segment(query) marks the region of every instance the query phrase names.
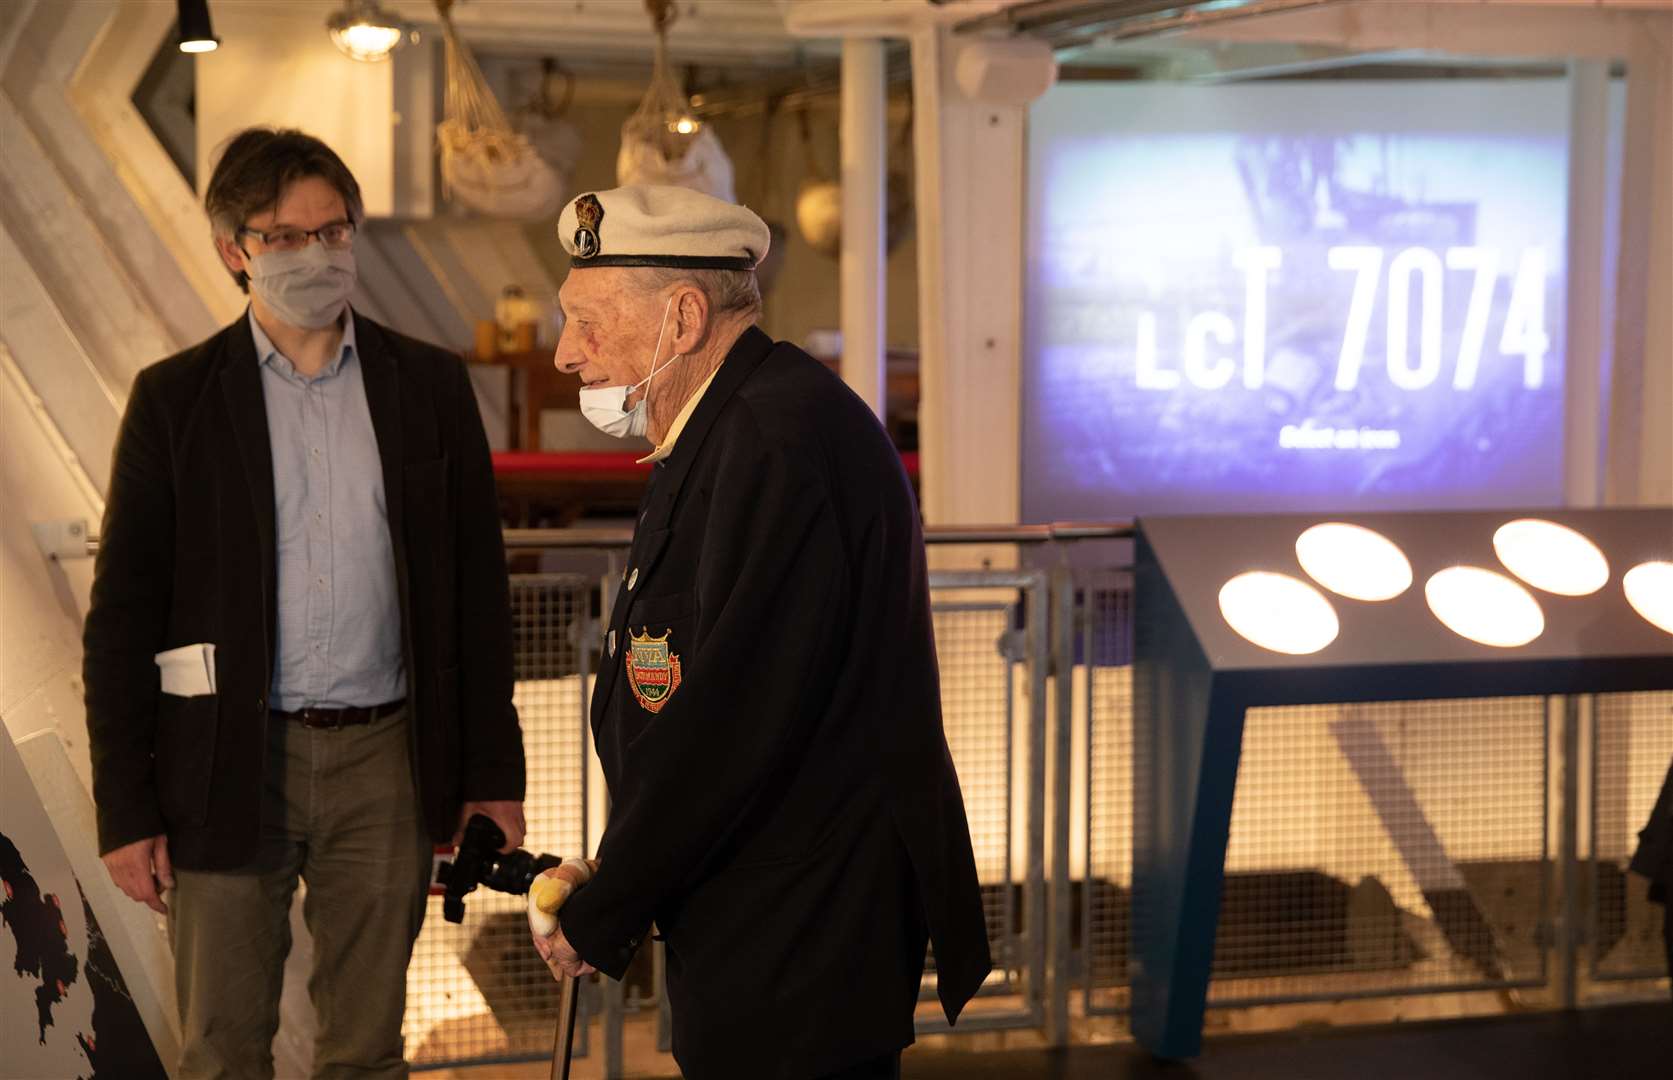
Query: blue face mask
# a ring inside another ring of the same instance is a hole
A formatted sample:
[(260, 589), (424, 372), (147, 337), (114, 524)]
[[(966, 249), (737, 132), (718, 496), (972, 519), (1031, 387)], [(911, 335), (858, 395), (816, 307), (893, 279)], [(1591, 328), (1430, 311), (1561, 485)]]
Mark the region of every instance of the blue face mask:
[[(674, 297), (670, 297), (665, 309), (652, 359), (651, 374), (637, 384), (595, 388), (582, 388), (579, 392), (579, 406), (585, 418), (601, 431), (617, 438), (644, 437), (648, 429), (647, 407), (650, 383), (655, 375), (683, 357), (677, 353), (658, 368), (656, 361), (665, 333), (667, 315)], [(625, 408), (626, 395), (641, 387), (645, 387), (645, 392), (638, 403), (630, 409)]]

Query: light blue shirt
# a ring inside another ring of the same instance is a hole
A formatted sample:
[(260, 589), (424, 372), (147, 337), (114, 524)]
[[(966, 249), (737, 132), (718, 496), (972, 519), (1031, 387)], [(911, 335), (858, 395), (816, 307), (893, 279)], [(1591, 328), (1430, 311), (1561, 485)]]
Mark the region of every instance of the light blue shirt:
[(388, 525), (382, 467), (357, 354), (352, 313), (347, 316), (340, 354), (315, 377), (304, 378), (268, 337), (250, 312), (249, 321), (258, 357), (273, 458), (278, 602), (276, 653), (270, 707), (287, 712), (307, 706), (371, 706), (403, 698), (406, 692), (395, 569)]

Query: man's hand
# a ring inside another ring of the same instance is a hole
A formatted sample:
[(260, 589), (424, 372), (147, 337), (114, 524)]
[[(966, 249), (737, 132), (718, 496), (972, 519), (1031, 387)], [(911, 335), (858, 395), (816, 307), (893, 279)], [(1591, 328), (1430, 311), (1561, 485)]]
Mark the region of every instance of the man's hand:
[(555, 979), (560, 979), (564, 976), (578, 978), (594, 973), (597, 969), (585, 961), (569, 943), (561, 928), (546, 939), (531, 933), (535, 948), (550, 969)]
[(500, 828), (506, 839), (506, 844), (498, 850), (502, 853), (508, 853), (520, 847), (526, 834), (526, 825), (522, 801), (469, 801), (463, 805), (452, 844), (457, 847), (463, 839), (464, 828), (472, 815), (480, 813), (488, 817)]
[(102, 858), (112, 879), (127, 896), (150, 907), (161, 914), (167, 914), (168, 908), (159, 895), (163, 889), (172, 888), (174, 883), (166, 836), (156, 835), (129, 844), (106, 853)]

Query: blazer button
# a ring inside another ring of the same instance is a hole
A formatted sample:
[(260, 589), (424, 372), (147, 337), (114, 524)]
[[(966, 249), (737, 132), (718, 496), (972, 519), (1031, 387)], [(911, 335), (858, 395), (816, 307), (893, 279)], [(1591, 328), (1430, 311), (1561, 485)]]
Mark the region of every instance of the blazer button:
[(258, 698), (256, 702), (256, 712), (259, 714), (266, 711), (264, 699)]
[(639, 574), (635, 566), (632, 570), (627, 582), (627, 587), (630, 592), (636, 587)]

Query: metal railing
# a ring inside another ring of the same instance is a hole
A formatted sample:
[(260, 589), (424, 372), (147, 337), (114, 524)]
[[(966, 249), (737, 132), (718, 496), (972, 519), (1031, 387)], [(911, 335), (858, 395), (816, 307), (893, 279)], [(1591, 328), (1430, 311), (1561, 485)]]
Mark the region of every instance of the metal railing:
[(1648, 819), (1673, 756), (1673, 693), (1599, 694), (1591, 709), (1590, 830), (1590, 877), (1581, 900), (1587, 910), (1586, 956), (1588, 977), (1597, 984), (1637, 982), (1662, 978), (1666, 961), (1661, 941), (1661, 911), (1648, 900), (1647, 880), (1626, 872), (1640, 829)]

